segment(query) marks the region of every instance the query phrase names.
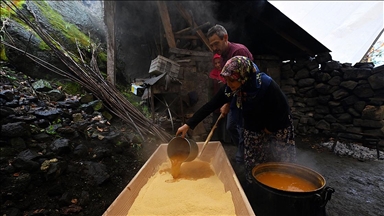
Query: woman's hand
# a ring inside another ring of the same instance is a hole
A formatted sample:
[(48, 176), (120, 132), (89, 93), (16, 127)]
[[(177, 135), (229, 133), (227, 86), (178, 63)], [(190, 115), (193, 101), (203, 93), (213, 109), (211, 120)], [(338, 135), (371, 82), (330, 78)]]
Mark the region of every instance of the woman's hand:
[(185, 138), (186, 134), (190, 127), (186, 124), (182, 125), (184, 126), (179, 127), (176, 133), (176, 135), (177, 137), (180, 133), (181, 135), (182, 136), (180, 137)]
[(228, 114), (229, 112), (230, 107), (230, 103), (227, 103), (223, 105), (220, 109), (220, 111), (224, 116)]

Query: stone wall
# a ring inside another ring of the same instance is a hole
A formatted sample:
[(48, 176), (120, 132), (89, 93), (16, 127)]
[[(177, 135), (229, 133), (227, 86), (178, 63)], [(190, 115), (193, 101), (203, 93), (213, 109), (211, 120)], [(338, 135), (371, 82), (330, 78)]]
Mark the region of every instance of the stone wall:
[[(213, 56), (210, 52), (206, 52), (204, 56), (173, 55), (170, 58), (175, 61), (180, 65), (180, 70), (177, 78), (182, 84), (182, 90), (181, 95), (183, 95), (184, 106), (183, 111), (186, 118), (190, 116), (202, 106), (210, 99), (211, 92), (213, 88), (212, 83), (209, 77), (209, 72), (213, 69), (212, 56)], [(211, 128), (212, 124), (212, 114), (204, 120), (195, 130), (193, 135), (198, 135), (205, 136)], [(193, 104), (189, 104), (189, 98), (188, 93), (190, 93), (193, 92), (197, 98), (197, 102)]]
[(350, 140), (360, 141), (366, 139), (372, 144), (376, 143), (383, 139), (384, 133), (384, 66), (374, 68), (373, 63), (358, 63), (354, 65), (347, 63), (342, 64), (338, 61), (334, 61), (329, 53), (318, 55), (314, 58), (296, 60), (282, 63), (281, 68), (281, 87), (288, 97), (294, 118), (296, 134), (322, 134)]

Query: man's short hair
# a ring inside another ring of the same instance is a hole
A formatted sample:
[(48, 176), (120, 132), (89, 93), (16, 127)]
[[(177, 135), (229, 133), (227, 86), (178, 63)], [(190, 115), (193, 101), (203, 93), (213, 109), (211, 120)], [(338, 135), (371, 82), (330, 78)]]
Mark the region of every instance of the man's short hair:
[(214, 34), (219, 35), (217, 36), (221, 39), (223, 39), (224, 35), (227, 35), (227, 32), (225, 28), (221, 25), (216, 24), (215, 26), (211, 27), (208, 31), (207, 36), (208, 38), (214, 35)]

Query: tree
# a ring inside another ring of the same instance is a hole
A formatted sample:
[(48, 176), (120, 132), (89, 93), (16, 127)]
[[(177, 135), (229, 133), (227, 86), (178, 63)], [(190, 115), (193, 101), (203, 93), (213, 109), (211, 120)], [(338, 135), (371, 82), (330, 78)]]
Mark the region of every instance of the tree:
[(379, 40), (374, 43), (365, 55), (361, 61), (362, 62), (373, 62), (375, 66), (378, 66), (384, 64), (383, 54), (384, 50), (384, 35), (382, 35), (379, 39)]

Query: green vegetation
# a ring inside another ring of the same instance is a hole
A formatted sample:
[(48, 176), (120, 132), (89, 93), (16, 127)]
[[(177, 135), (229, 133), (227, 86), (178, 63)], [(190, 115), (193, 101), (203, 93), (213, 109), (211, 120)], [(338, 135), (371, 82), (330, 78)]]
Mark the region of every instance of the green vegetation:
[[(1, 17), (1, 21), (2, 23), (6, 21), (7, 19), (11, 19), (18, 23), (20, 25), (25, 29), (27, 30), (37, 38), (41, 41), (38, 47), (42, 50), (50, 50), (50, 47), (33, 31), (32, 30), (25, 22), (18, 18), (18, 17), (15, 12), (10, 8), (3, 2), (1, 2), (1, 14), (0, 12)], [(10, 2), (8, 2), (8, 5), (12, 6), (11, 2), (15, 5), (17, 9), (21, 9), (25, 3), (27, 1), (23, 0), (14, 0)], [(0, 59), (4, 61), (8, 61), (6, 54), (5, 46), (1, 44), (0, 49)], [(5, 40), (5, 36), (2, 34), (7, 30), (3, 29), (0, 35), (1, 39), (1, 40)]]
[(49, 125), (45, 130), (46, 133), (51, 135), (55, 135), (57, 134), (56, 132), (57, 128), (58, 128), (62, 127), (61, 122), (62, 122), (60, 118), (57, 118), (56, 120), (52, 122), (53, 123)]
[[(0, 16), (2, 21), (5, 20), (5, 19), (15, 15), (15, 13), (11, 8), (7, 7), (7, 5), (5, 3), (1, 2)], [(24, 5), (26, 1), (24, 0), (12, 0), (7, 4), (11, 5), (11, 2), (18, 8), (21, 8), (23, 4)]]
[[(4, 22), (11, 17), (13, 17), (15, 16), (15, 12), (8, 7), (4, 2), (0, 2), (1, 7), (0, 10), (0, 17), (2, 25), (3, 25), (3, 21)], [(4, 61), (8, 61), (8, 58), (6, 54), (5, 46), (2, 43), (0, 46), (0, 60)], [(22, 6), (25, 2), (25, 0), (13, 0), (8, 3), (9, 5), (11, 2), (18, 8), (22, 7)], [(1, 28), (0, 37), (1, 41), (3, 41), (5, 36), (4, 31), (5, 33), (5, 29)]]
[(40, 9), (43, 15), (47, 18), (49, 22), (54, 28), (58, 30), (70, 41), (74, 44), (76, 44), (76, 40), (78, 41), (81, 47), (87, 49), (85, 50), (90, 51), (91, 43), (91, 41), (89, 37), (78, 29), (76, 25), (66, 22), (60, 14), (54, 10), (44, 1), (35, 1), (35, 3)]
[[(4, 61), (8, 61), (8, 58), (6, 54), (5, 47), (3, 44), (0, 44), (0, 60)], [(1, 40), (3, 40), (2, 37)]]
[(65, 81), (56, 81), (55, 84), (62, 87), (62, 91), (68, 94), (73, 95), (81, 95), (83, 90), (80, 84), (76, 83), (77, 82)]
[(107, 54), (104, 52), (100, 52), (98, 55), (98, 61), (105, 62), (107, 62)]
[(150, 118), (151, 118), (151, 113), (148, 107), (144, 105), (141, 105), (140, 102), (141, 98), (133, 94), (130, 90), (130, 85), (128, 88), (125, 86), (117, 85), (118, 90), (123, 94), (128, 101), (140, 111), (142, 112), (145, 117)]

